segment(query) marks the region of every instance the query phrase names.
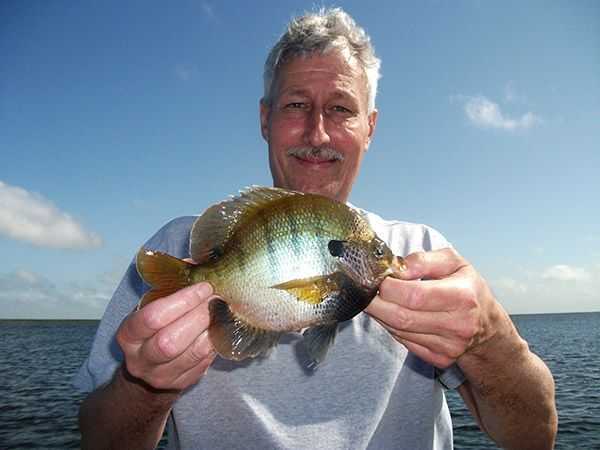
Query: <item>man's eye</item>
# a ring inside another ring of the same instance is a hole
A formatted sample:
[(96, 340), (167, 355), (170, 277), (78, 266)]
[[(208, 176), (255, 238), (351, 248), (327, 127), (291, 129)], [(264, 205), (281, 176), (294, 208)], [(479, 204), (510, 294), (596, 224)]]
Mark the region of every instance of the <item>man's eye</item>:
[(347, 114), (352, 114), (352, 111), (349, 109), (343, 106), (339, 105), (336, 105), (332, 107), (332, 111), (333, 110), (336, 112)]
[(292, 102), (285, 105), (285, 108), (290, 109), (301, 109), (306, 107), (306, 104), (302, 102)]

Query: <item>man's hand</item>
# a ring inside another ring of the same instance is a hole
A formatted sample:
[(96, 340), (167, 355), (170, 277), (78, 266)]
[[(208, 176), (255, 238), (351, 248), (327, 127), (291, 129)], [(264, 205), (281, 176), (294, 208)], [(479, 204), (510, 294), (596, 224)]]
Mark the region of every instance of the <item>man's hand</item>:
[(423, 360), (444, 369), (456, 361), (468, 380), (459, 389), (460, 394), (481, 428), (489, 434), (500, 447), (510, 449), (552, 449), (557, 429), (557, 416), (554, 397), (554, 383), (550, 371), (538, 357), (529, 351), (528, 345), (518, 334), (508, 315), (493, 296), (487, 284), (471, 265), (452, 248), (437, 251), (413, 253), (405, 258), (407, 270), (399, 274), (403, 279), (386, 278), (381, 284), (379, 294), (365, 310), (379, 322), (401, 343)]
[(200, 283), (188, 287), (166, 297), (159, 299), (132, 313), (122, 324), (117, 333), (117, 340), (124, 354), (125, 360), (125, 367), (128, 373), (155, 389), (180, 391), (198, 382), (214, 359), (215, 353), (208, 336), (209, 317), (208, 304), (214, 291), (209, 283)]
[(466, 352), (492, 338), (503, 326), (496, 303), (486, 283), (471, 265), (452, 248), (437, 251), (412, 253), (405, 258), (407, 269), (399, 274), (403, 279), (394, 279), (389, 277), (382, 282), (379, 294), (371, 303), (366, 311), (386, 328), (395, 338), (423, 360), (439, 368), (448, 367)]
[(161, 437), (172, 406), (184, 389), (198, 382), (214, 359), (215, 353), (208, 337), (209, 315), (208, 304), (213, 295), (213, 290), (209, 283), (200, 283), (181, 290), (169, 296), (153, 301), (141, 309), (130, 314), (120, 326), (116, 338), (124, 354), (124, 363), (110, 382), (91, 393), (84, 401), (80, 409), (79, 422), (82, 435), (82, 449), (126, 448), (155, 448)]

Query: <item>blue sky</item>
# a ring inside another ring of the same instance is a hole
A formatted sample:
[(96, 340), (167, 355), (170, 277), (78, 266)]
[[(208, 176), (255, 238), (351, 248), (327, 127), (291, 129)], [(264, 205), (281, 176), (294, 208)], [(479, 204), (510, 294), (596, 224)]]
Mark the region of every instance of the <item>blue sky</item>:
[[(101, 2), (3, 1), (0, 9), (0, 318), (98, 318), (133, 254), (154, 231), (175, 216), (201, 213), (207, 206), (250, 184), (270, 184), (266, 147), (259, 134), (258, 101), (262, 92), (262, 66), (267, 53), (290, 17), (314, 7), (312, 2), (173, 1)], [(600, 310), (600, 3), (592, 1), (566, 2), (453, 2), (341, 1), (332, 5), (344, 7), (367, 30), (383, 63), (377, 106), (380, 113), (377, 131), (350, 200), (387, 218), (430, 224), (442, 232), (483, 274), (510, 313)]]

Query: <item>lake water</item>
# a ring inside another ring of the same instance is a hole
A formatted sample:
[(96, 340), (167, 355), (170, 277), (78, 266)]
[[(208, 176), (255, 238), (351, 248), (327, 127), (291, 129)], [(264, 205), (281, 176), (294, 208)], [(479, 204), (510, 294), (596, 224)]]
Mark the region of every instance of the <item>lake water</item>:
[[(528, 341), (530, 348), (544, 360), (551, 370), (555, 379), (557, 404), (559, 416), (559, 426), (558, 437), (555, 449), (567, 450), (600, 450), (600, 312), (598, 313), (526, 315), (511, 316), (522, 336)], [(478, 430), (477, 426), (462, 403), (458, 394), (452, 391), (448, 396), (448, 401), (453, 417), (456, 449), (493, 449), (497, 448), (489, 438)]]
[[(98, 323), (94, 321), (0, 321), (0, 449), (79, 448), (80, 437), (77, 426), (77, 412), (82, 396), (74, 391), (70, 385), (71, 377), (86, 357)], [(553, 373), (556, 381), (559, 416), (559, 431), (556, 449), (600, 450), (600, 313), (527, 315), (513, 317), (521, 333), (528, 341), (532, 349), (546, 361)], [(496, 449), (495, 445), (479, 430), (455, 393), (450, 392), (448, 398), (454, 421), (455, 449)]]

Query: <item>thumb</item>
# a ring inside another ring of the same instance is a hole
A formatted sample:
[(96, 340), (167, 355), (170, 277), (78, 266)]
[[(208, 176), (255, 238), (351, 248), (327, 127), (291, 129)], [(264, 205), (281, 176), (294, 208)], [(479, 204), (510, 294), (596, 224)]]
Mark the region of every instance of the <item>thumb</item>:
[(469, 263), (452, 248), (445, 248), (439, 250), (423, 252), (417, 252), (410, 254), (404, 258), (406, 266), (406, 270), (399, 272), (398, 278), (405, 280), (428, 279), (440, 279), (451, 275)]

